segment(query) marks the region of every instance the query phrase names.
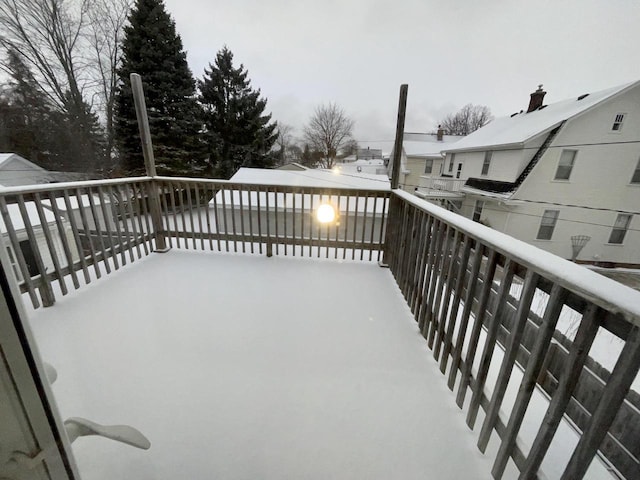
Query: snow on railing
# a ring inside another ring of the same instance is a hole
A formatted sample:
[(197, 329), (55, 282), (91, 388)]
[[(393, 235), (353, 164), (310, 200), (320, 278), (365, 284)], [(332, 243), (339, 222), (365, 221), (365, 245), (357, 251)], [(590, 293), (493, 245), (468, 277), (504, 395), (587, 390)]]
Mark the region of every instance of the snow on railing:
[[(448, 373), (448, 387), (453, 391), (458, 379), (456, 402), (462, 409), (468, 390), (472, 392), (467, 409), (467, 425), (473, 429), (481, 407), (485, 413), (478, 441), (478, 448), (484, 453), (494, 430), (501, 439), (492, 472), (494, 478), (502, 478), (509, 459), (513, 459), (523, 479), (535, 478), (564, 415), (568, 415), (583, 430), (564, 470), (557, 473), (564, 479), (582, 479), (599, 449), (611, 468), (626, 478), (634, 478), (638, 471), (637, 439), (640, 417), (636, 408), (622, 408), (640, 365), (640, 293), (579, 266), (452, 213), (404, 192), (394, 190), (390, 202), (387, 243), (385, 257), (443, 374)], [(589, 392), (588, 402), (576, 392), (584, 389), (585, 364), (592, 344), (600, 328), (608, 330), (624, 340), (624, 346), (609, 378), (600, 380), (596, 389)], [(549, 351), (562, 309), (569, 307), (581, 316), (577, 333), (568, 351), (561, 351), (561, 367), (551, 372)], [(536, 382), (552, 397), (543, 419), (529, 439), (531, 447), (527, 455), (522, 449), (523, 420), (530, 411)], [(508, 385), (515, 372), (516, 361), (522, 365), (520, 386), (513, 401), (504, 400)], [(541, 318), (534, 314), (533, 298), (541, 291), (549, 295)], [(499, 414), (500, 410), (511, 411), (505, 423)]]
[[(81, 284), (78, 273), (82, 272), (85, 284), (152, 252), (175, 248), (324, 257), (372, 261), (380, 260), (384, 242), (386, 214), (390, 192), (386, 189), (330, 188), (243, 184), (222, 180), (158, 177), (142, 177), (125, 179), (54, 184), (7, 188), (0, 191), (1, 227), (15, 276), (22, 291), (28, 293), (35, 308), (52, 305), (58, 292), (67, 295), (69, 279), (77, 290)], [(331, 205), (337, 217), (332, 223), (322, 224), (316, 220), (315, 211), (322, 204)]]
[[(241, 184), (228, 181), (183, 178), (155, 177), (159, 189), (164, 233), (168, 247), (231, 252), (310, 256), (375, 261), (380, 260), (384, 241), (387, 205), (390, 192), (384, 189), (374, 190), (347, 188), (304, 187), (276, 185)], [(324, 224), (317, 221), (315, 213), (321, 204), (331, 205), (337, 216), (334, 221)]]
[(22, 292), (27, 292), (35, 308), (52, 305), (55, 300), (55, 292), (60, 291), (64, 296), (69, 292), (68, 281), (77, 289), (82, 285), (77, 272), (81, 272), (85, 284), (126, 264), (149, 254), (154, 248), (152, 227), (150, 221), (150, 211), (151, 183), (149, 178), (129, 178), (113, 180), (77, 182), (5, 188), (0, 191), (1, 228), (3, 240), (7, 249), (14, 273)]
[[(242, 184), (221, 180), (157, 177), (148, 177), (9, 188), (0, 191), (1, 233), (21, 289), (29, 295), (35, 308), (53, 304), (58, 293), (67, 294), (70, 280), (75, 288), (153, 252), (174, 248), (246, 253), (294, 255), (373, 261), (387, 262), (444, 374), (448, 370), (448, 388), (458, 387), (456, 401), (461, 408), (471, 389), (466, 422), (473, 428), (481, 407), (486, 412), (477, 444), (484, 452), (495, 429), (501, 439), (492, 475), (500, 479), (511, 457), (524, 478), (534, 478), (566, 413), (583, 432), (562, 478), (582, 478), (598, 449), (616, 472), (631, 479), (638, 468), (637, 449), (638, 410), (625, 400), (640, 365), (640, 294), (581, 267), (399, 191)], [(588, 393), (591, 404), (581, 397), (588, 352), (599, 329), (607, 329), (625, 342), (613, 371)], [(551, 396), (551, 402), (526, 454), (518, 443), (536, 382)], [(553, 337), (562, 308), (572, 308), (581, 318), (577, 333), (568, 349), (559, 349)], [(516, 362), (523, 366), (520, 385), (506, 422), (498, 414), (505, 406), (508, 383), (515, 374)], [(316, 222), (314, 213), (321, 204), (332, 204), (338, 220), (326, 225)], [(548, 298), (542, 311), (531, 304), (541, 291)], [(576, 408), (582, 410), (582, 418), (574, 416)]]

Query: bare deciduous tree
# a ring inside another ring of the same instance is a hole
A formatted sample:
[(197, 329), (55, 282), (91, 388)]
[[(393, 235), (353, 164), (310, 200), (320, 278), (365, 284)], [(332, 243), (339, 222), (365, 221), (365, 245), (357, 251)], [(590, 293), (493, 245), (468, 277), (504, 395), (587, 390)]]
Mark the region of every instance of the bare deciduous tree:
[(21, 56), (27, 65), (32, 69), (41, 89), (56, 106), (63, 110), (70, 103), (82, 106), (83, 99), (82, 92), (89, 79), (83, 76), (85, 63), (81, 50), (84, 29), (88, 20), (87, 16), (88, 0), (77, 1), (63, 0), (0, 0), (0, 22), (3, 26), (3, 32), (0, 36), (0, 44), (7, 50), (12, 50)]
[(342, 108), (333, 103), (326, 105), (321, 105), (316, 108), (314, 113), (309, 122), (304, 129), (304, 136), (311, 148), (321, 153), (323, 157), (321, 163), (324, 168), (333, 168), (336, 158), (338, 152), (351, 137), (354, 124), (354, 121), (347, 116)]
[(117, 70), (121, 50), (121, 42), (123, 30), (133, 0), (90, 0), (90, 7), (88, 11), (89, 21), (89, 42), (92, 52), (93, 59), (91, 66), (98, 83), (98, 94), (101, 99), (101, 110), (104, 114), (106, 141), (106, 159), (112, 159), (115, 145), (114, 132), (114, 113), (115, 99), (118, 79)]
[(54, 108), (76, 119), (79, 127), (88, 138), (95, 112), (100, 112), (106, 128), (106, 154), (109, 159), (113, 150), (113, 110), (114, 96), (117, 79), (115, 71), (119, 55), (120, 38), (131, 0), (0, 0), (0, 22), (3, 26), (0, 42), (5, 54), (0, 56), (0, 68), (10, 73), (8, 51), (16, 52), (32, 72), (38, 87), (46, 96)]
[(441, 126), (449, 135), (467, 135), (480, 128), (493, 119), (490, 109), (484, 106), (468, 104), (459, 110), (457, 113), (446, 116), (441, 122)]
[(293, 140), (293, 127), (290, 125), (278, 122), (277, 127), (277, 135), (276, 144), (279, 149), (277, 153), (278, 159), (278, 164), (283, 165), (289, 161), (289, 153)]

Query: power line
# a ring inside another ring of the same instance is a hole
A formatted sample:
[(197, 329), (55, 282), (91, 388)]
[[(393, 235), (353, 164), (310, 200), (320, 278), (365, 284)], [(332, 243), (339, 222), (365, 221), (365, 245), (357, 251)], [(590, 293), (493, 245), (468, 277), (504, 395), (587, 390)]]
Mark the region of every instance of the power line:
[[(512, 200), (536, 204), (560, 206), (598, 211), (603, 211), (621, 213), (636, 215), (640, 215), (640, 211), (620, 210), (602, 207), (598, 207), (583, 205), (567, 204), (556, 202), (541, 201), (528, 199), (522, 199), (518, 198)], [(337, 175), (369, 180), (367, 181), (375, 181), (384, 183), (388, 183), (387, 180), (365, 177), (357, 175), (341, 172)], [(406, 187), (422, 188), (429, 189), (420, 185), (408, 184), (402, 184)], [(330, 171), (325, 173), (330, 174)], [(299, 173), (298, 171), (293, 173)], [(312, 176), (307, 178), (313, 178)], [(447, 177), (445, 180), (449, 180)]]
[[(558, 216), (557, 221), (560, 221), (587, 225), (603, 227), (610, 229), (614, 228), (614, 225), (603, 224), (592, 222), (588, 222), (584, 221), (567, 219), (559, 217)], [(543, 218), (543, 215), (530, 214), (521, 212), (507, 212), (510, 214), (539, 218)], [(500, 210), (489, 207), (483, 207), (483, 211), (487, 210), (500, 213), (505, 213), (504, 210)], [(640, 229), (627, 228), (626, 231), (640, 232)]]
[[(640, 143), (640, 140), (628, 140), (624, 141), (602, 142), (583, 143), (554, 145), (547, 146), (547, 149), (558, 148), (573, 148), (591, 146), (623, 145)], [(532, 150), (539, 150), (541, 146), (504, 148), (492, 149), (490, 145), (479, 147), (473, 151), (509, 151)], [(407, 157), (416, 156), (421, 156), (434, 155), (434, 151), (427, 152), (406, 154)], [(455, 150), (456, 142), (448, 144), (450, 148), (449, 150)], [(440, 148), (440, 151), (447, 150), (447, 148)], [(467, 153), (463, 151), (461, 152), (451, 152), (454, 153)], [(443, 147), (447, 147), (447, 144), (442, 144)]]

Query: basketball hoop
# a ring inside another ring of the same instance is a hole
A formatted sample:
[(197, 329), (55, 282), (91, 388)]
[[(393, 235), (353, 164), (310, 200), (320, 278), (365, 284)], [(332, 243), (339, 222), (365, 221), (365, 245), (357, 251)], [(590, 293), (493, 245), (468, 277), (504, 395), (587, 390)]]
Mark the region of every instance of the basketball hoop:
[(591, 238), (590, 236), (584, 235), (577, 235), (571, 237), (572, 247), (572, 261), (575, 261), (577, 257), (581, 251)]

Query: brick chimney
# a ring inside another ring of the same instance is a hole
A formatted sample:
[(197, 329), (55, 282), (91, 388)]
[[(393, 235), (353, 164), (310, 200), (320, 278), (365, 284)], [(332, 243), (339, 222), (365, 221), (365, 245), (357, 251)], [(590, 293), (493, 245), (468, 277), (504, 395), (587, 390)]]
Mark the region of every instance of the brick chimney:
[(444, 130), (442, 129), (441, 125), (438, 125), (437, 136), (437, 141), (443, 141)]
[(535, 92), (530, 94), (530, 101), (529, 106), (527, 110), (527, 113), (531, 112), (538, 109), (542, 106), (544, 97), (546, 92), (542, 90), (542, 84), (540, 84)]

